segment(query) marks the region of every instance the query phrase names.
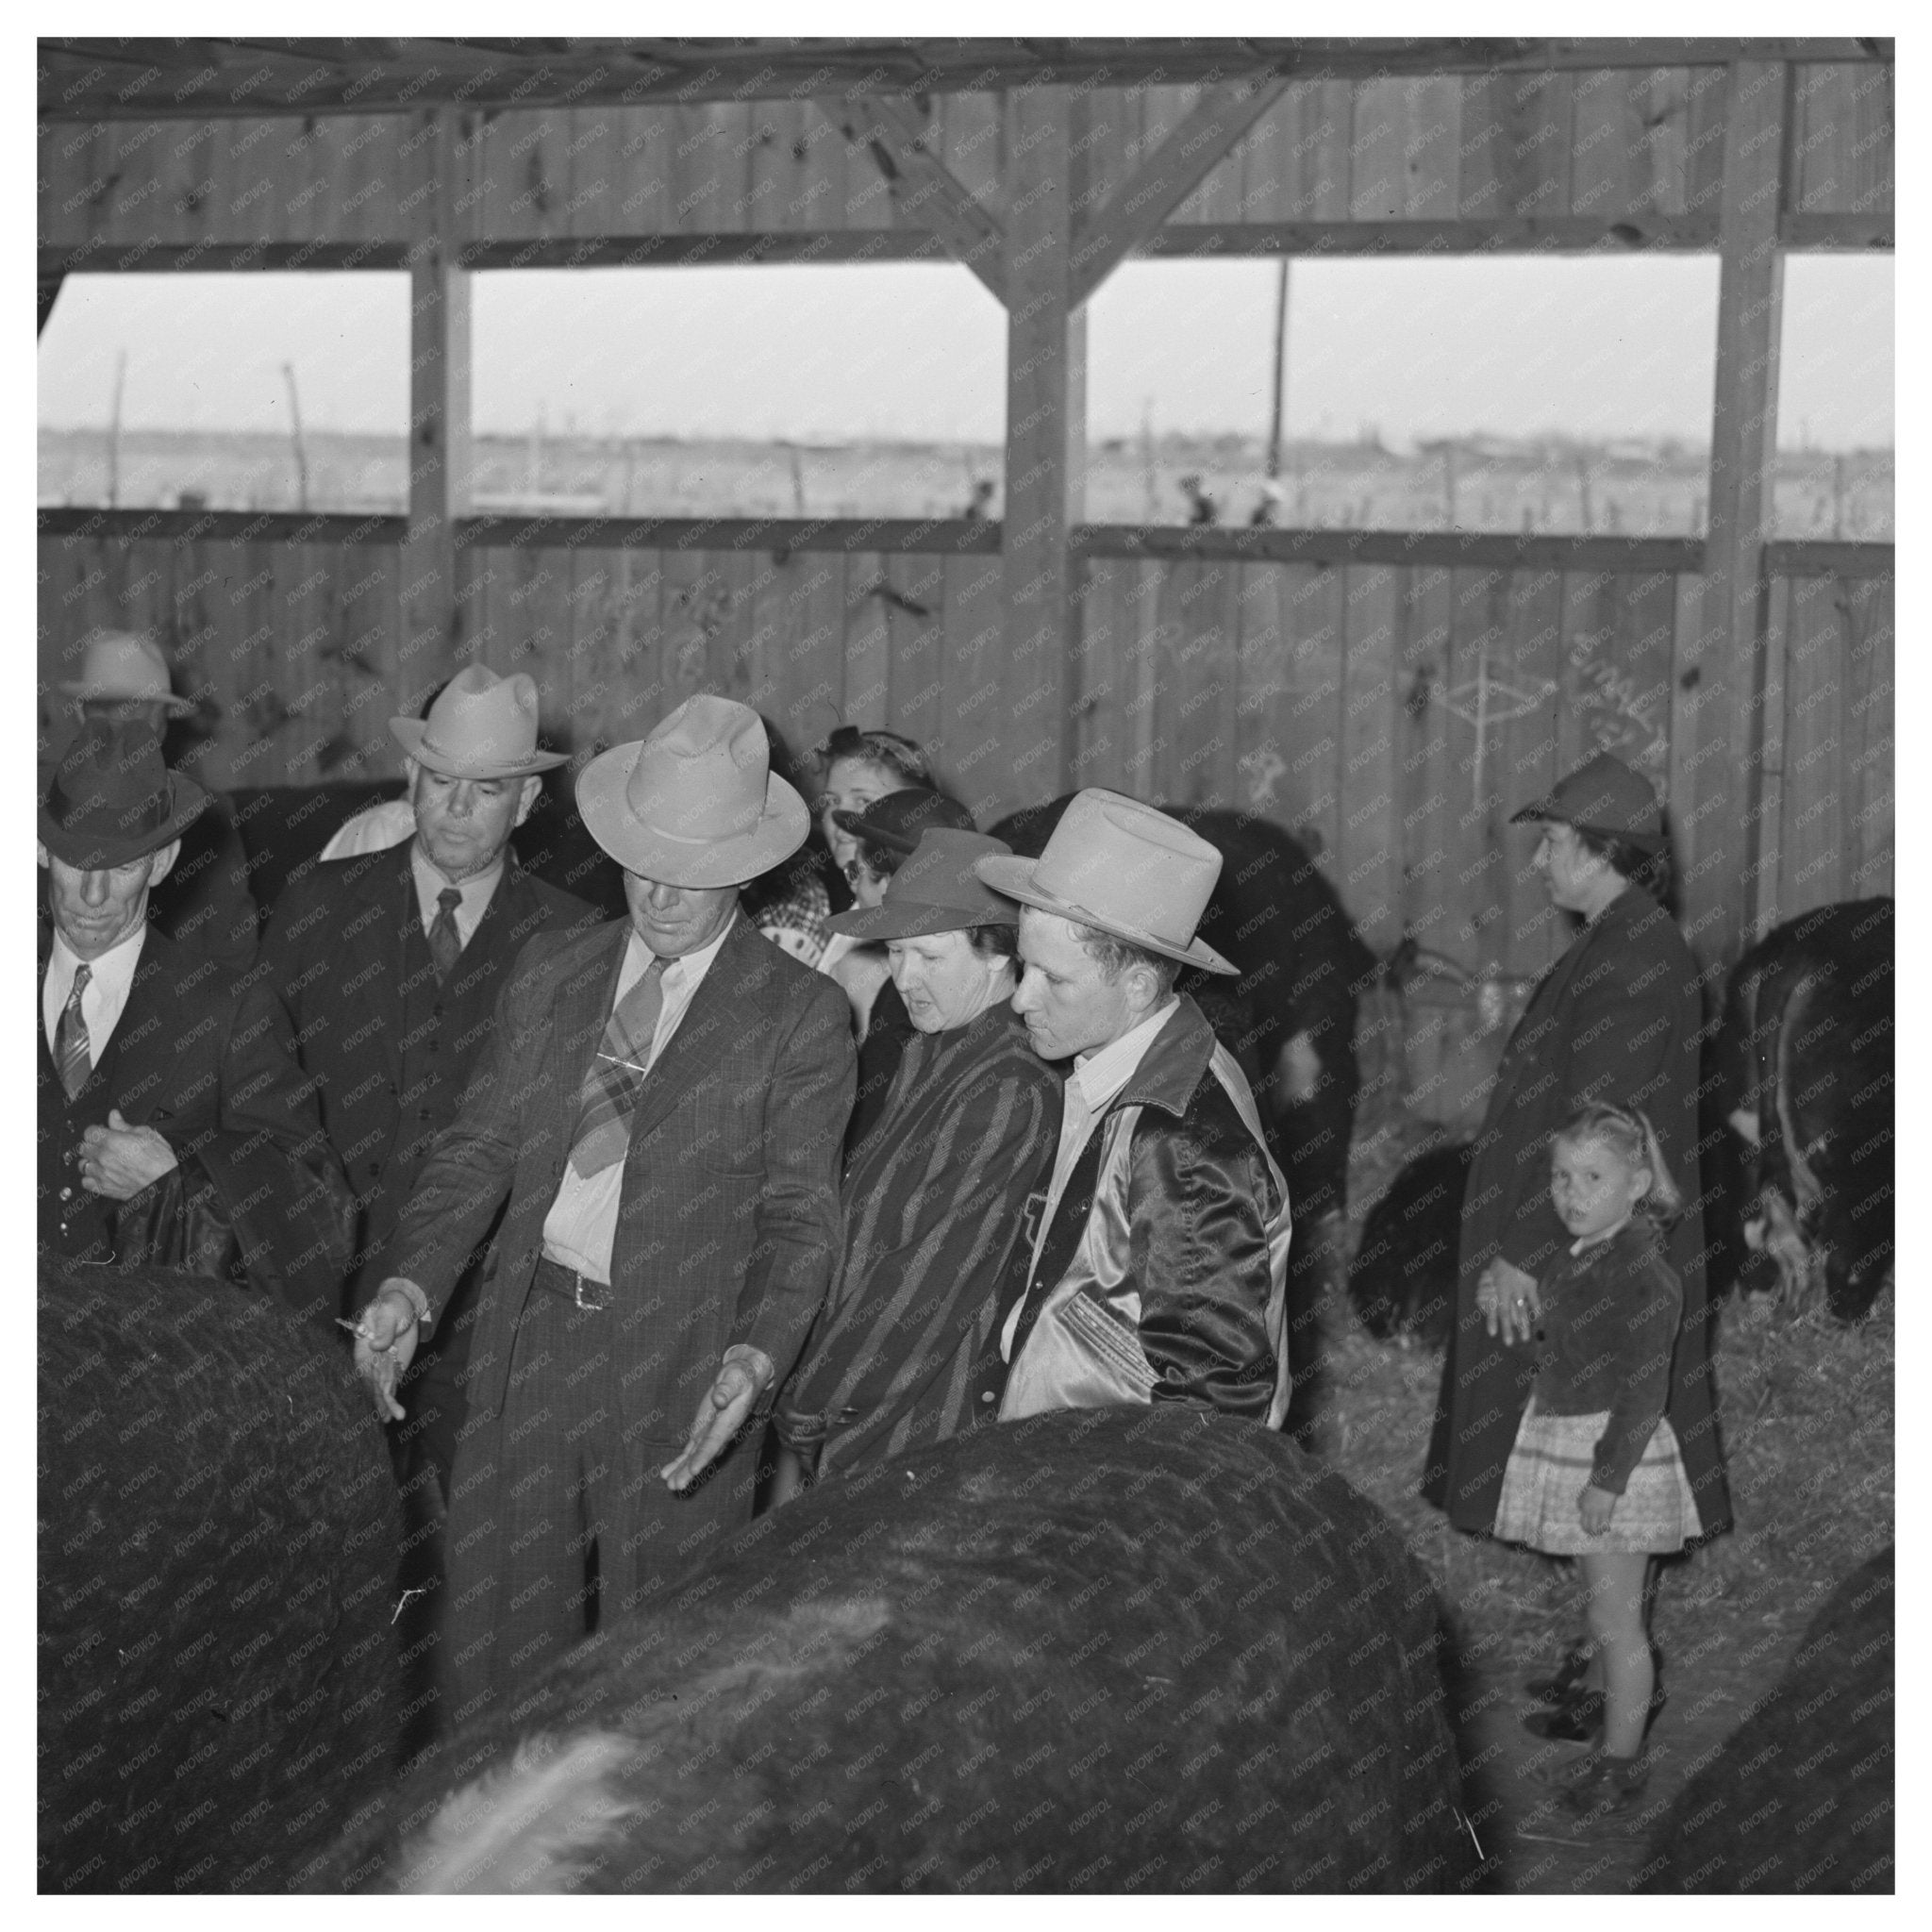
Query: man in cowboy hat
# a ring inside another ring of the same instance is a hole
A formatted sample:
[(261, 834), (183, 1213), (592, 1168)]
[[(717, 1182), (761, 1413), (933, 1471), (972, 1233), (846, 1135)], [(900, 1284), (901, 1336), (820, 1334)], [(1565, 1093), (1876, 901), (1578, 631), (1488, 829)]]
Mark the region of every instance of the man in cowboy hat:
[(1114, 792), (1092, 788), (1075, 795), (1038, 859), (986, 858), (974, 869), (987, 885), (1020, 903), (1021, 982), (1013, 1000), (1037, 1052), (1050, 1062), (1069, 1061), (1059, 1142), (1041, 1231), (1009, 1269), (993, 1341), (981, 1360), (980, 1413), (1006, 1420), (1059, 1407), (1175, 1400), (1279, 1425), (1289, 1391), (1284, 1317), (1290, 1205), (1246, 1080), (1192, 1000), (1173, 991), (1181, 965), (1229, 974), (1236, 969), (1194, 935), (1223, 864), (1218, 850), (1168, 815)]
[[(586, 903), (522, 872), (508, 842), (539, 796), (541, 773), (564, 762), (566, 755), (537, 750), (539, 698), (533, 678), (470, 665), (450, 680), (425, 719), (392, 718), (389, 728), (404, 752), (415, 829), (407, 846), (318, 866), (281, 894), (263, 950), (264, 965), (294, 1021), (301, 1063), (318, 1086), (324, 1123), (355, 1191), (358, 1216), (355, 1266), (344, 1285), (343, 1311), (361, 1307), (381, 1276), (381, 1260), (432, 1141), (451, 1122), (490, 1032), (497, 993), (530, 938), (594, 922)], [(411, 1383), (408, 1471), (445, 1484), (462, 1414), (461, 1380), (475, 1272), (465, 1274)], [(411, 1493), (437, 1504), (425, 1482)]]
[[(206, 793), (208, 804), (183, 835), (180, 856), (165, 876), (154, 879), (149, 916), (177, 942), (189, 945), (235, 971), (246, 970), (256, 956), (258, 923), (246, 854), (230, 805), (217, 793)], [(208, 745), (205, 735), (192, 736), (170, 754), (165, 744), (171, 729), (196, 716), (197, 706), (173, 692), (165, 656), (152, 636), (104, 630), (87, 638), (77, 676), (59, 681), (58, 689), (66, 699), (70, 731), (75, 736), (91, 722), (144, 726), (161, 742), (172, 766), (184, 767)], [(42, 765), (39, 789), (43, 795), (63, 746), (57, 735), (54, 758)]]
[(182, 834), (206, 808), (200, 789), (164, 766), (157, 738), (141, 724), (90, 722), (48, 781), (39, 809), (39, 856), (47, 892), (41, 939), (41, 1043), (38, 1101), (40, 1250), (80, 1261), (124, 1265), (158, 1261), (249, 1280), (326, 1324), (348, 1248), (346, 1191), (294, 1058), (287, 1014), (258, 981), (238, 982), (148, 923), (148, 893), (176, 861)]
[(499, 997), (496, 1025), (458, 1116), (425, 1161), (391, 1250), (393, 1271), (362, 1315), (356, 1357), (384, 1413), (397, 1413), (388, 1394), (476, 1243), (504, 1210), (477, 1308), (471, 1363), (471, 1432), (458, 1452), (447, 1534), (451, 1552), (442, 1716), (456, 1724), (517, 1687), (596, 1624), (665, 1586), (751, 1513), (758, 1434), (741, 1434), (791, 1368), (824, 1296), (839, 1241), (838, 1153), (855, 1081), (847, 1005), (835, 984), (782, 953), (736, 912), (737, 889), (799, 849), (809, 829), (804, 800), (769, 770), (764, 726), (746, 706), (703, 694), (686, 701), (647, 737), (595, 758), (576, 781), (580, 813), (595, 840), (623, 867), (629, 918), (581, 936), (535, 940)]

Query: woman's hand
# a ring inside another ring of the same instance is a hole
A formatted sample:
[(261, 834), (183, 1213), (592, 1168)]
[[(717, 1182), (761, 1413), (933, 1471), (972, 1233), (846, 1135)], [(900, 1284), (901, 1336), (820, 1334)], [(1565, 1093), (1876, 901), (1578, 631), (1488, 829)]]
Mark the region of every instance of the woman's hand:
[(1477, 1308), (1484, 1315), (1488, 1335), (1500, 1336), (1506, 1343), (1532, 1341), (1541, 1310), (1536, 1277), (1500, 1258), (1491, 1261), (1479, 1276), (1476, 1292)]

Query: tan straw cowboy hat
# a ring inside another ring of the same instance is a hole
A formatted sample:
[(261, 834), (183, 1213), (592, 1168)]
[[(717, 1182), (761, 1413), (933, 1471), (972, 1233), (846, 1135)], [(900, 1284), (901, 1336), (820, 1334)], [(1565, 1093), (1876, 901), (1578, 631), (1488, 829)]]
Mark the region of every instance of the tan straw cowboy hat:
[(60, 682), (60, 692), (83, 702), (159, 704), (173, 717), (191, 715), (197, 708), (192, 702), (173, 694), (167, 662), (158, 643), (147, 635), (110, 631), (96, 633), (86, 641), (78, 678)]
[(1091, 788), (1074, 795), (1039, 858), (982, 858), (974, 868), (982, 881), (1010, 898), (1126, 941), (1148, 951), (1219, 974), (1235, 974), (1238, 969), (1194, 936), (1223, 866), (1222, 853), (1179, 822), (1147, 805), (1104, 789)]
[(756, 711), (733, 700), (702, 692), (676, 708), (641, 741), (619, 745), (591, 760), (575, 781), (579, 812), (596, 842), (626, 871), (664, 884), (703, 890), (741, 884), (764, 873), (803, 846), (811, 826), (807, 807), (795, 788), (769, 772), (769, 748), (764, 725)]
[(536, 751), (540, 705), (535, 680), (522, 672), (502, 679), (485, 666), (472, 664), (453, 676), (433, 703), (425, 719), (391, 718), (390, 732), (411, 758), (442, 776), (463, 779), (496, 779), (531, 776), (567, 762), (568, 754)]
[(126, 864), (171, 842), (197, 818), (208, 801), (201, 787), (164, 766), (159, 741), (153, 730), (143, 724), (92, 721), (84, 728), (51, 776), (38, 811), (38, 837), (50, 854), (77, 870), (91, 872)]

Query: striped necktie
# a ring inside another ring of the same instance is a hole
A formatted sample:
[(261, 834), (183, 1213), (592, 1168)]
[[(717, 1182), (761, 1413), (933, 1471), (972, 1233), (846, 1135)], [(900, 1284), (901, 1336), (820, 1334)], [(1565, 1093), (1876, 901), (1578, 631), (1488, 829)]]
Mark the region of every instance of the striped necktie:
[(655, 957), (644, 974), (615, 1007), (583, 1086), (580, 1111), (573, 1141), (570, 1163), (583, 1178), (590, 1178), (623, 1158), (627, 1151), (631, 1120), (644, 1079), (662, 1001), (661, 981), (671, 960)]
[(76, 966), (71, 991), (56, 1028), (55, 1058), (60, 1079), (70, 1100), (75, 1099), (92, 1074), (91, 1041), (81, 1006), (83, 992), (92, 978), (92, 967), (84, 962)]
[(427, 941), (439, 984), (445, 983), (459, 958), (462, 949), (462, 941), (455, 921), (455, 911), (461, 902), (461, 893), (457, 888), (446, 887), (438, 893), (439, 909), (427, 931)]

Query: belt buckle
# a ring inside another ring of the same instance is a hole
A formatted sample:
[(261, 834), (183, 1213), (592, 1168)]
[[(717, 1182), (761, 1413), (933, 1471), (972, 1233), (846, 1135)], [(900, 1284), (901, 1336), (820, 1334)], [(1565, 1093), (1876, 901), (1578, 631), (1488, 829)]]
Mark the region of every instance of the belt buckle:
[[(607, 1285), (590, 1280), (576, 1271), (573, 1271), (574, 1299), (578, 1309), (589, 1311), (603, 1311), (608, 1307), (608, 1302), (594, 1298), (598, 1291), (605, 1289)], [(586, 1290), (591, 1291), (592, 1299), (586, 1299)]]

